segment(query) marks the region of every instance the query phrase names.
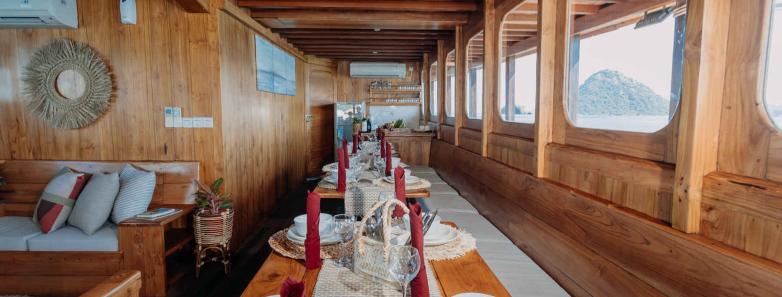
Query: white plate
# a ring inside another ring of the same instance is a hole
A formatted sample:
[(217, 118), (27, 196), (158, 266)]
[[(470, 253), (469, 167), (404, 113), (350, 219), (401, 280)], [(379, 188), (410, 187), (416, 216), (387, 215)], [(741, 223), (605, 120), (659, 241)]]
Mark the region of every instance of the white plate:
[(439, 234), (439, 236), (433, 236), (431, 237), (425, 236), (424, 245), (427, 246), (433, 246), (442, 245), (453, 241), (458, 238), (459, 232), (453, 228), (447, 227), (443, 227), (439, 229), (441, 229), (443, 234)]
[[(335, 184), (339, 183), (338, 182), (338, 177), (335, 175), (330, 175), (325, 177), (322, 179), (328, 183)], [(354, 177), (353, 179), (348, 178), (347, 177), (346, 182), (355, 182), (357, 181)]]
[(467, 292), (469, 293), (462, 293), (452, 296), (455, 297), (493, 297), (495, 296), (479, 293)]
[[(337, 170), (338, 168), (338, 163), (334, 162), (336, 163), (331, 163), (326, 165), (322, 167), (322, 171), (325, 172), (332, 172)], [(366, 168), (367, 164), (368, 163), (361, 162), (360, 164), (361, 168)]]
[[(332, 230), (325, 234), (321, 234), (321, 245), (330, 245), (338, 243), (340, 238), (336, 233)], [(292, 242), (299, 245), (303, 245), (306, 238), (297, 234), (293, 229), (289, 229), (287, 233), (287, 238)]]
[[(412, 185), (421, 182), (421, 178), (414, 176), (408, 176), (406, 177), (405, 178), (405, 185)], [(385, 176), (387, 177), (383, 177), (383, 181), (384, 181), (391, 184), (395, 184), (395, 180), (393, 176)]]

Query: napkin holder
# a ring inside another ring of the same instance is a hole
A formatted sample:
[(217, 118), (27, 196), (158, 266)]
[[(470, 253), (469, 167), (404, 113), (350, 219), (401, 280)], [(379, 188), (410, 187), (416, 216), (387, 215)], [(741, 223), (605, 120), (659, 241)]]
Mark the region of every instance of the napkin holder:
[[(389, 252), (391, 245), (391, 229), (392, 212), (396, 206), (401, 207), (405, 214), (410, 212), (407, 206), (399, 200), (393, 199), (375, 203), (368, 212), (364, 216), (358, 227), (356, 238), (354, 241), (354, 271), (370, 278), (384, 282), (397, 283), (388, 271)], [(368, 218), (375, 215), (377, 209), (382, 209), (380, 220), (382, 223), (382, 240), (373, 239), (365, 233)]]

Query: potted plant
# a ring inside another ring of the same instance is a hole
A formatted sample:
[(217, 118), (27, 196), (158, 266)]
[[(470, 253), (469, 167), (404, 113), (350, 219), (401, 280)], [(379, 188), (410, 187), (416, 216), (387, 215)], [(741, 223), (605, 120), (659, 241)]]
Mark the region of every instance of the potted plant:
[(228, 273), (230, 262), (230, 251), (229, 246), (232, 234), (234, 212), (232, 201), (229, 194), (223, 192), (221, 188), (224, 182), (224, 178), (219, 178), (212, 183), (210, 187), (194, 179), (197, 189), (195, 194), (197, 209), (194, 214), (194, 228), (197, 247), (196, 248), (197, 259), (196, 268), (196, 277), (200, 271), (200, 267), (204, 264), (204, 260), (210, 250), (218, 254), (219, 258), (217, 257), (209, 258), (213, 260), (220, 260), (224, 265), (225, 273)]
[(353, 134), (360, 134), (362, 130), (362, 126), (363, 122), (367, 120), (366, 118), (362, 117), (354, 117), (353, 120), (353, 126), (352, 128)]

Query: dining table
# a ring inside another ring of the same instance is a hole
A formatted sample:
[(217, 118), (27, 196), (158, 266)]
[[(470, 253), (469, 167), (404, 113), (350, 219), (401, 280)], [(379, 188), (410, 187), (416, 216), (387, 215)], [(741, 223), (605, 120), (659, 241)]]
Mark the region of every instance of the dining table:
[[(345, 199), (345, 192), (340, 192), (335, 189), (331, 189), (323, 187), (319, 185), (313, 191), (321, 195), (321, 198), (334, 199)], [(430, 197), (430, 191), (427, 189), (412, 189), (406, 191), (406, 198), (426, 198)], [(388, 190), (393, 192), (393, 189)]]
[[(433, 270), (443, 297), (448, 297), (463, 293), (480, 293), (497, 297), (511, 296), (477, 251), (473, 250), (455, 259), (430, 261), (428, 266)], [(305, 296), (312, 296), (321, 269), (314, 269), (306, 270), (304, 261), (285, 257), (273, 250), (243, 292), (241, 297), (257, 297), (270, 296), (278, 294), (283, 283), (288, 277), (303, 281), (305, 288)], [(443, 221), (442, 223), (456, 227), (455, 223)]]

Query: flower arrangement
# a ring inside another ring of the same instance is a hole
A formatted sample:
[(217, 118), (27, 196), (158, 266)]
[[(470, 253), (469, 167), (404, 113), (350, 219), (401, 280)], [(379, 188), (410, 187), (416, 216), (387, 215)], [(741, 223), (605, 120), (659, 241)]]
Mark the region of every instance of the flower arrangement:
[(367, 118), (362, 117), (358, 116), (357, 117), (353, 117), (353, 124), (360, 124), (368, 120), (367, 119)]
[(194, 195), (196, 196), (196, 203), (198, 207), (204, 215), (219, 215), (222, 210), (227, 209), (232, 209), (233, 207), (232, 201), (230, 197), (230, 194), (222, 192), (221, 187), (224, 182), (224, 178), (219, 178), (212, 183), (211, 187), (207, 186), (199, 181), (194, 179), (194, 183), (197, 185), (198, 189)]

